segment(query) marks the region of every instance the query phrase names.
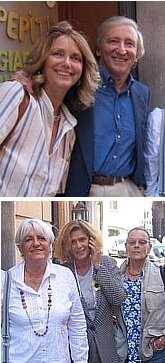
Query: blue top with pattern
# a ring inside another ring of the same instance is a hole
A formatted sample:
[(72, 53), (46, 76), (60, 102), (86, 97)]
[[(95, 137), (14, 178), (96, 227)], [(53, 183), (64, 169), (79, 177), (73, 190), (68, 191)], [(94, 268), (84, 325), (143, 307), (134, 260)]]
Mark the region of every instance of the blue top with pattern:
[(140, 340), (141, 318), (141, 282), (143, 278), (143, 275), (139, 276), (136, 280), (130, 280), (125, 274), (124, 279), (124, 286), (127, 292), (127, 297), (122, 306), (123, 315), (124, 317), (127, 330), (128, 348), (128, 363), (138, 363), (140, 358), (139, 356)]

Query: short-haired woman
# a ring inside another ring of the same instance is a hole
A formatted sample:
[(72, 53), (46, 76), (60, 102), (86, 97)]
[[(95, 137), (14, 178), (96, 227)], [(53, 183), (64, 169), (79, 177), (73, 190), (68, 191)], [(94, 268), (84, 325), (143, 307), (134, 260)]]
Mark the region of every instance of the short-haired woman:
[[(123, 263), (121, 266), (121, 270), (123, 274), (125, 288), (127, 292), (127, 297), (122, 306), (122, 311), (126, 329), (125, 332), (128, 344), (128, 349), (125, 356), (121, 356), (120, 363), (137, 363), (141, 362), (156, 363), (161, 363), (165, 362), (165, 294), (163, 281), (159, 267), (149, 260), (149, 255), (151, 247), (150, 238), (148, 231), (142, 228), (137, 227), (130, 230), (126, 241), (126, 249), (128, 258)], [(122, 318), (120, 321), (122, 327)]]
[[(72, 360), (77, 363), (87, 363), (88, 352), (88, 348), (85, 319), (74, 276), (68, 268), (58, 265), (53, 265), (50, 256), (50, 252), (51, 246), (54, 241), (54, 236), (52, 230), (46, 223), (41, 220), (35, 219), (24, 219), (18, 228), (15, 239), (16, 244), (23, 257), (23, 261), (10, 269), (11, 279), (11, 286), (9, 302), (9, 328), (10, 334), (9, 357), (9, 361), (13, 363), (39, 363), (43, 362), (48, 363), (70, 363), (70, 351)], [(4, 285), (4, 279), (2, 274), (2, 293)]]

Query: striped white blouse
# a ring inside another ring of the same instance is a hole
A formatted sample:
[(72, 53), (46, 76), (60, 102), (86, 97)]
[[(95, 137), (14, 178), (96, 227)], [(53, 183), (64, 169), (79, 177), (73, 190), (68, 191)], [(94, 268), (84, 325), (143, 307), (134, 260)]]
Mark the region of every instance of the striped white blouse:
[[(49, 149), (52, 133), (54, 118), (53, 106), (44, 90), (41, 96), (37, 102), (30, 94), (30, 101), (26, 111), (13, 133), (11, 138), (0, 151), (0, 196), (13, 197), (19, 196), (22, 197), (31, 196), (35, 197), (48, 196), (55, 196), (57, 192), (64, 193), (68, 171), (70, 158), (75, 139), (74, 128), (77, 122), (63, 103), (62, 108), (62, 115), (58, 131), (51, 154), (49, 154)], [(18, 108), (24, 96), (24, 90), (22, 85), (16, 81), (8, 81), (0, 84), (0, 144), (1, 144), (15, 124), (18, 114)]]

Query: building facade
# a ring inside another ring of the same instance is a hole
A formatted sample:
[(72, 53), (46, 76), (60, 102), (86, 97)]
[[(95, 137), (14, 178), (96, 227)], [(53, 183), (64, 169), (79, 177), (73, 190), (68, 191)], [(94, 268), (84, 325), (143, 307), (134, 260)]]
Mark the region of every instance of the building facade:
[(155, 201), (152, 206), (152, 214), (153, 222), (152, 220), (153, 228), (153, 236), (159, 240), (161, 242), (163, 238), (164, 236), (165, 238), (165, 201)]

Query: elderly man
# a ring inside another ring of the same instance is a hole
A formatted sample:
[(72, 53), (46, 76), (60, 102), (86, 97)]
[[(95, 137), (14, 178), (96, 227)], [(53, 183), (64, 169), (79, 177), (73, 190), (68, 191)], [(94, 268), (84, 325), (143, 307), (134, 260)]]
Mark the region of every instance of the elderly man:
[(143, 39), (136, 23), (131, 19), (124, 17), (117, 16), (108, 19), (99, 26), (96, 36), (95, 52), (99, 61), (101, 81), (100, 86), (96, 93), (95, 103), (93, 107), (82, 112), (76, 113), (76, 117), (78, 121), (76, 128), (76, 135), (77, 139), (73, 150), (71, 163), (66, 191), (66, 196), (78, 196), (105, 197), (110, 196), (121, 197), (136, 196), (140, 197), (144, 195), (141, 190), (145, 187), (145, 179), (143, 171), (144, 159), (143, 151), (144, 135), (148, 113), (148, 107), (150, 95), (148, 87), (140, 82), (135, 80), (130, 72), (144, 53)]

